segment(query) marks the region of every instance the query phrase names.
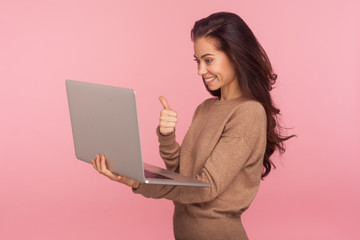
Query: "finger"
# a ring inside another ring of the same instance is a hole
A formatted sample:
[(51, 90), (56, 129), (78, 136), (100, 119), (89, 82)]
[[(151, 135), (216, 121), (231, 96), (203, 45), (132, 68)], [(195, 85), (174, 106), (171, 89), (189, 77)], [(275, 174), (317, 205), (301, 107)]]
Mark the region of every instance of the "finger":
[(98, 170), (96, 166), (96, 158), (92, 160), (91, 161), (92, 165), (97, 172)]
[(165, 135), (169, 135), (173, 132), (174, 132), (175, 129), (173, 128), (161, 128), (160, 126), (160, 132), (161, 134), (167, 136)]
[(101, 155), (99, 164), (100, 164), (99, 168), (99, 172), (104, 175), (111, 179), (112, 180), (116, 180), (117, 176), (118, 175), (113, 173), (113, 171), (112, 173), (108, 167), (107, 160), (107, 159), (105, 155)]
[(175, 117), (167, 116), (160, 116), (160, 121), (172, 122), (176, 122), (175, 123), (179, 120)]
[(162, 96), (160, 96), (159, 99), (165, 110), (166, 109), (171, 110), (171, 109), (166, 99)]
[(95, 166), (96, 170), (100, 172), (100, 166), (99, 168), (100, 164), (100, 155), (98, 154), (96, 154), (96, 158), (94, 162), (95, 162)]
[(96, 167), (95, 163), (96, 159), (96, 155), (94, 160), (93, 158), (91, 161), (91, 163), (96, 170), (97, 170)]
[(174, 128), (176, 125), (176, 123), (172, 122), (161, 121), (159, 124), (160, 127), (169, 128)]
[(161, 111), (161, 115), (165, 115), (175, 117), (177, 117), (177, 112), (174, 111), (169, 109), (162, 109)]
[(106, 161), (108, 161), (105, 155), (102, 155), (101, 158), (100, 165), (100, 169), (102, 173), (108, 173), (106, 174), (112, 173), (109, 168), (108, 166), (108, 162)]

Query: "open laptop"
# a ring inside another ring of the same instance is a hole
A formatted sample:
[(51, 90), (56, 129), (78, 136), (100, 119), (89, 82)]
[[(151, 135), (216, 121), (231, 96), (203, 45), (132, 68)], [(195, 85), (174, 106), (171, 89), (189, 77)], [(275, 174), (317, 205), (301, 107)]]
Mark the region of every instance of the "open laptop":
[(106, 155), (108, 159), (111, 170), (116, 173), (135, 180), (142, 183), (207, 187), (211, 187), (211, 185), (183, 175), (164, 169), (143, 162), (140, 141), (135, 92), (131, 89), (116, 87), (70, 80), (66, 80), (66, 85), (71, 122), (75, 151), (76, 158), (89, 163), (95, 158), (97, 153)]

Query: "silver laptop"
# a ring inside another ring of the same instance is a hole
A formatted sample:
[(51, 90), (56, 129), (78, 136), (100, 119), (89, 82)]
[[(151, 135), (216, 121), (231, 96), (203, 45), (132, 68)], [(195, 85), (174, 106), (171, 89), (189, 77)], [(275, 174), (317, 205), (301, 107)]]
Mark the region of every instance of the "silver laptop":
[(142, 156), (138, 123), (136, 101), (134, 90), (130, 89), (116, 87), (70, 80), (66, 80), (66, 85), (71, 122), (75, 151), (76, 158), (89, 163), (95, 158), (97, 153), (104, 154), (107, 156), (111, 170), (116, 173), (135, 180), (142, 183), (153, 184), (178, 185), (206, 187), (211, 187), (211, 185), (183, 175), (145, 163), (143, 163)]

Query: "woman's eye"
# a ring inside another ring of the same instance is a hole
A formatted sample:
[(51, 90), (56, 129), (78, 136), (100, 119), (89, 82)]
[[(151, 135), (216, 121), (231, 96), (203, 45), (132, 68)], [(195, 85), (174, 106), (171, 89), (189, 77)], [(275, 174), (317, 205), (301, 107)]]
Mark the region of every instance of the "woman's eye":
[(198, 63), (201, 62), (196, 58), (194, 58), (194, 61)]
[(210, 59), (206, 59), (206, 61), (205, 59), (206, 63), (210, 63), (214, 60)]

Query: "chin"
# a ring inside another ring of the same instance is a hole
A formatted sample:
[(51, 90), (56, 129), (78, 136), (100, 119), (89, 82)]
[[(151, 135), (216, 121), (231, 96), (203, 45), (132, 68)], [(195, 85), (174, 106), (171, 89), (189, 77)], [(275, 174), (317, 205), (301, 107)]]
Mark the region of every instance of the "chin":
[(218, 87), (212, 86), (208, 86), (208, 89), (212, 91), (215, 91), (221, 89)]

